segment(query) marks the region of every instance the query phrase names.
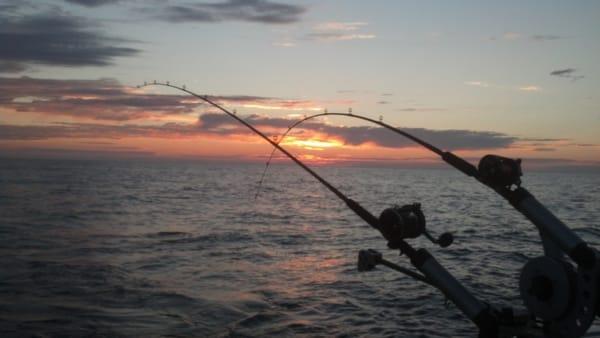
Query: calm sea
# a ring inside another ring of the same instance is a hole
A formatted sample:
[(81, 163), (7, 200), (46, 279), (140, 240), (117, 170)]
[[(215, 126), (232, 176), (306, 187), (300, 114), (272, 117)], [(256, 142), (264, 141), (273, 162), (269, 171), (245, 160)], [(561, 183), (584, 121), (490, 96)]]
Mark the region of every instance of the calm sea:
[[(74, 337), (93, 336), (197, 336), (244, 337), (248, 336), (367, 337), (449, 337), (476, 336), (474, 326), (436, 290), (383, 267), (361, 274), (355, 269), (358, 250), (372, 247), (381, 251), (387, 259), (409, 266), (408, 260), (387, 249), (382, 238), (347, 209), (335, 196), (298, 168), (290, 165), (271, 166), (258, 199), (254, 198), (263, 165), (222, 165), (181, 162), (1, 160), (0, 170), (0, 336)], [(526, 259), (542, 254), (536, 229), (491, 190), (452, 170), (431, 170), (321, 167), (316, 170), (341, 190), (376, 214), (392, 204), (422, 202), (431, 232), (453, 231), (456, 244), (442, 250), (423, 240), (413, 240), (414, 246), (427, 248), (460, 280), (481, 299), (497, 305), (519, 305), (517, 276)], [(596, 248), (600, 248), (600, 173), (527, 173), (522, 181), (552, 211)]]

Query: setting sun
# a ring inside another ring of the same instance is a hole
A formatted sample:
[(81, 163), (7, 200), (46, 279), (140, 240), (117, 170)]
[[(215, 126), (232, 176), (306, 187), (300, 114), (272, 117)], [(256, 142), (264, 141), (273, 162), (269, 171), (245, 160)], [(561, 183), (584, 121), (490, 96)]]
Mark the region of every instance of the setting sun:
[(301, 139), (290, 137), (283, 142), (282, 141), (282, 145), (287, 145), (301, 147), (305, 149), (314, 150), (323, 150), (326, 148), (342, 147), (344, 144), (337, 140), (333, 139), (329, 140), (319, 139)]

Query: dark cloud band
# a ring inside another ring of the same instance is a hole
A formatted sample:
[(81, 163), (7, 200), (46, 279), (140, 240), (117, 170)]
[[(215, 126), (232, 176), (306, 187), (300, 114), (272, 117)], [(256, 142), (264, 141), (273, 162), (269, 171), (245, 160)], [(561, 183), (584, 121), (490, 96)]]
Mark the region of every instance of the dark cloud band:
[(97, 7), (110, 4), (114, 4), (120, 1), (121, 0), (65, 0), (66, 2), (83, 6), (90, 7)]
[[(434, 130), (422, 128), (402, 128), (406, 131), (441, 147), (451, 150), (461, 149), (466, 150), (503, 148), (514, 144), (518, 138), (495, 132), (460, 130)], [(302, 124), (298, 127), (298, 132), (317, 132), (333, 138), (339, 139), (348, 145), (356, 146), (371, 143), (384, 147), (397, 148), (415, 147), (414, 143), (384, 128), (367, 126), (337, 126), (318, 122), (310, 121)], [(202, 114), (199, 119), (199, 129), (207, 133), (212, 133), (220, 135), (235, 134), (251, 134), (240, 127), (225, 114)], [(245, 119), (253, 125), (262, 128), (286, 128), (293, 122), (289, 119), (264, 117), (256, 115), (251, 115)]]
[[(136, 124), (120, 124), (127, 121), (150, 119), (163, 116), (195, 113), (196, 109), (202, 107), (203, 102), (185, 95), (155, 95), (133, 90), (112, 79), (84, 80), (59, 80), (22, 77), (20, 78), (0, 78), (0, 107), (20, 112), (31, 112), (54, 115), (66, 115), (85, 120), (95, 120), (119, 123), (110, 125), (84, 123), (21, 127), (4, 125), (0, 131), (0, 139), (11, 140), (21, 139), (25, 140), (67, 137), (68, 138), (99, 138), (195, 136), (210, 135), (223, 137), (239, 135), (250, 136), (251, 132), (238, 124), (229, 117), (223, 114), (207, 113), (200, 115), (197, 124), (169, 124), (147, 126)], [(325, 137), (338, 139), (346, 144), (355, 146), (372, 143), (378, 146), (393, 148), (414, 147), (413, 143), (383, 128), (368, 126), (340, 126), (327, 124), (317, 120), (311, 120), (300, 125), (296, 131), (296, 136), (304, 134), (309, 136), (317, 133)], [(405, 128), (408, 132), (447, 149), (480, 149), (503, 148), (511, 145), (519, 139), (501, 133), (463, 130), (433, 130), (422, 128)], [(281, 133), (294, 121), (286, 118), (273, 118), (257, 115), (251, 115), (244, 118), (256, 127)], [(233, 96), (210, 96), (215, 100), (226, 103), (244, 104), (249, 102), (280, 105), (292, 101), (275, 98), (256, 96), (237, 95)]]
[(584, 77), (585, 76), (576, 74), (577, 69), (571, 68), (568, 68), (564, 69), (560, 69), (550, 72), (550, 75), (553, 76), (571, 79), (573, 81), (575, 81), (584, 78)]
[(96, 23), (79, 17), (68, 15), (58, 11), (50, 11), (44, 13), (32, 15), (8, 15), (0, 13), (0, 56), (0, 63), (14, 65), (10, 68), (4, 67), (5, 73), (8, 69), (14, 72), (22, 71), (27, 65), (36, 64), (67, 66), (104, 66), (109, 65), (118, 57), (124, 57), (136, 55), (140, 50), (122, 45), (130, 41), (108, 36), (99, 31)]
[(162, 8), (156, 16), (160, 19), (174, 23), (185, 22), (207, 22), (240, 21), (253, 22), (267, 24), (287, 24), (296, 22), (300, 20), (300, 16), (307, 10), (304, 7), (296, 5), (287, 4), (265, 0), (229, 0), (224, 2), (214, 3), (200, 3), (184, 5), (173, 5)]
[[(180, 114), (191, 113), (197, 108), (203, 105), (201, 101), (186, 95), (154, 95), (137, 92), (113, 79), (79, 80), (65, 80), (30, 78), (31, 77), (9, 78), (0, 77), (0, 107), (21, 112), (31, 112), (54, 115), (109, 121), (125, 121)], [(216, 101), (229, 104), (258, 104), (295, 107), (308, 104), (301, 100), (285, 100), (269, 97), (242, 95), (230, 95), (228, 96), (210, 96)]]

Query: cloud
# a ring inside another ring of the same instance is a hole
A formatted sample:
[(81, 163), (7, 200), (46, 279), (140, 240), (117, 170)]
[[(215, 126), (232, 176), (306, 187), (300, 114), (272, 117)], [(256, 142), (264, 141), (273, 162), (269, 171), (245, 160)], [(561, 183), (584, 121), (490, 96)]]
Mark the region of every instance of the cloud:
[[(197, 123), (190, 124), (178, 123), (166, 123), (159, 125), (147, 125), (133, 124), (111, 125), (92, 123), (64, 123), (40, 126), (4, 125), (0, 124), (0, 140), (39, 140), (55, 138), (77, 138), (116, 139), (128, 137), (147, 137), (170, 138), (201, 136), (216, 136), (220, 137), (249, 136), (254, 134), (227, 115), (214, 113), (206, 113), (199, 116)], [(296, 128), (294, 135), (309, 137), (316, 134), (326, 138), (335, 139), (347, 145), (357, 146), (367, 144), (374, 144), (381, 147), (396, 148), (416, 147), (414, 143), (384, 128), (368, 126), (339, 126), (327, 124), (320, 121), (312, 120), (304, 123)], [(459, 149), (484, 149), (503, 148), (511, 145), (519, 139), (504, 134), (492, 132), (461, 130), (433, 130), (421, 128), (403, 128), (408, 132), (446, 149), (454, 150)], [(247, 122), (264, 131), (271, 131), (275, 130), (277, 134), (288, 128), (295, 120), (283, 118), (272, 118), (256, 115), (251, 115), (244, 118)]]
[[(313, 120), (300, 125), (296, 128), (300, 134), (307, 133), (315, 133), (322, 134), (327, 137), (337, 139), (348, 145), (356, 146), (371, 143), (381, 147), (398, 148), (415, 147), (414, 143), (384, 128), (368, 126), (336, 126)], [(408, 132), (446, 149), (485, 149), (502, 148), (512, 145), (518, 138), (495, 132), (460, 130), (434, 130), (422, 128), (403, 128)], [(238, 127), (237, 123), (227, 116), (220, 114), (202, 114), (199, 119), (199, 129), (207, 133), (212, 133), (220, 135), (237, 134), (250, 134), (250, 132)], [(259, 128), (287, 128), (294, 120), (280, 118), (271, 118), (255, 115), (246, 117), (246, 121)]]
[[(108, 121), (124, 121), (159, 118), (163, 116), (193, 113), (195, 109), (204, 105), (203, 101), (187, 95), (160, 95), (150, 94), (124, 86), (114, 79), (80, 80), (69, 80), (39, 79), (27, 77), (13, 78), (6, 78), (0, 77), (0, 107), (20, 112), (29, 112)], [(239, 95), (229, 95), (225, 96), (211, 96), (212, 99), (224, 104), (235, 105), (247, 108), (269, 110), (310, 111), (323, 110), (310, 100), (294, 100), (261, 96)]]
[(542, 90), (542, 88), (538, 86), (532, 85), (528, 85), (526, 86), (522, 86), (518, 88), (518, 89), (522, 91), (533, 92), (538, 92)]
[(0, 61), (0, 73), (15, 73), (22, 72), (26, 70), (26, 66), (21, 63), (15, 62), (4, 62)]
[(563, 69), (555, 70), (550, 73), (550, 75), (554, 76), (565, 77), (572, 76), (576, 69), (570, 68), (566, 68), (568, 69)]
[(515, 40), (521, 38), (521, 34), (514, 32), (507, 32), (502, 35), (502, 37), (503, 39), (508, 40)]
[(585, 77), (582, 75), (576, 75), (576, 69), (572, 68), (567, 68), (565, 69), (560, 69), (550, 72), (550, 75), (553, 76), (565, 78), (570, 79), (573, 81), (576, 81)]
[(177, 95), (154, 95), (135, 92), (112, 79), (84, 80), (68, 80), (38, 79), (26, 77), (19, 78), (0, 78), (0, 107), (20, 112), (31, 112), (52, 115), (72, 116), (78, 118), (113, 121), (124, 121), (136, 119), (148, 118), (156, 116), (189, 113), (201, 103), (197, 100), (191, 100), (189, 96)]
[(88, 7), (97, 7), (110, 4), (114, 4), (120, 1), (121, 0), (63, 0), (69, 3), (80, 5)]
[(485, 87), (489, 87), (491, 85), (485, 82), (479, 81), (468, 81), (463, 84), (465, 84), (471, 86)]
[[(25, 140), (55, 138), (93, 138), (152, 137), (173, 137), (207, 135), (226, 136), (242, 135), (247, 136), (252, 134), (226, 115), (207, 112), (201, 115), (196, 123), (164, 123), (165, 119), (172, 122), (171, 116), (185, 114), (196, 114), (198, 109), (204, 107), (202, 101), (186, 95), (161, 95), (151, 94), (124, 86), (114, 79), (76, 80), (37, 79), (28, 77), (14, 78), (0, 78), (0, 108), (14, 111), (73, 117), (83, 122), (77, 123), (65, 123), (40, 126), (19, 126), (3, 125), (0, 129), (0, 138), (6, 140)], [(302, 124), (296, 133), (332, 138), (349, 145), (361, 145), (371, 143), (379, 146), (395, 148), (410, 147), (414, 144), (382, 128), (367, 126), (357, 126), (349, 127), (332, 125), (312, 119)], [(433, 130), (410, 127), (407, 131), (448, 149), (477, 149), (500, 148), (512, 145), (518, 138), (499, 133), (462, 130)], [(308, 110), (315, 104), (308, 100), (287, 100), (279, 98), (244, 95), (210, 96), (216, 101), (227, 104), (253, 107), (257, 106), (291, 110)], [(284, 118), (271, 118), (259, 115), (251, 115), (244, 118), (249, 122), (269, 132), (280, 133), (296, 120)], [(90, 120), (113, 122), (109, 124), (89, 123)], [(148, 126), (148, 120), (154, 124)]]
[(25, 68), (35, 64), (66, 66), (104, 66), (112, 64), (115, 58), (132, 56), (139, 53), (138, 49), (120, 46), (120, 45), (131, 41), (106, 35), (100, 31), (97, 22), (82, 18), (69, 15), (56, 10), (30, 15), (11, 15), (4, 13), (0, 13), (0, 57), (0, 62), (13, 66), (9, 68), (4, 67), (5, 70), (21, 71)]
[(537, 92), (542, 91), (541, 87), (534, 85), (511, 86), (495, 84), (481, 81), (468, 81), (463, 83), (466, 85), (484, 88), (509, 89), (512, 90), (518, 90), (528, 92)]
[[(13, 14), (19, 12), (26, 2), (25, 0), (4, 0), (0, 5), (0, 13), (4, 13), (4, 14), (8, 13)], [(30, 3), (25, 5), (30, 6)]]
[(373, 39), (377, 36), (369, 33), (362, 33), (358, 31), (369, 24), (365, 22), (325, 22), (316, 25), (313, 27), (313, 31), (305, 36), (305, 40), (324, 41), (338, 41), (361, 40)]
[(374, 39), (377, 35), (369, 34), (346, 34), (338, 32), (314, 32), (316, 33), (311, 33), (307, 35), (308, 40), (327, 41), (342, 41), (357, 40), (361, 40)]
[(516, 32), (506, 32), (499, 36), (492, 36), (488, 39), (491, 41), (501, 41), (499, 40), (508, 41), (514, 41), (526, 39), (539, 42), (558, 40), (566, 37), (550, 34), (539, 34), (527, 35)]
[(440, 108), (420, 107), (409, 107), (405, 108), (401, 108), (395, 109), (396, 111), (403, 112), (431, 112), (444, 111), (447, 109)]
[(517, 40), (521, 38), (523, 36), (519, 33), (515, 32), (506, 32), (499, 36), (492, 36), (487, 39), (491, 41), (506, 40)]
[(197, 135), (198, 131), (194, 124), (167, 123), (160, 125), (141, 125), (135, 124), (113, 125), (86, 123), (61, 123), (50, 125), (7, 125), (0, 124), (0, 139), (5, 140), (40, 140), (58, 138), (81, 138), (118, 139), (128, 137), (149, 137), (172, 138)]
[(216, 3), (200, 3), (184, 5), (172, 5), (159, 9), (158, 18), (172, 23), (189, 22), (201, 22), (210, 23), (228, 21), (236, 21), (253, 22), (265, 24), (289, 24), (299, 21), (302, 14), (306, 11), (306, 7), (265, 0), (227, 0), (227, 1)]
[(297, 46), (295, 42), (287, 41), (283, 41), (281, 42), (277, 42), (273, 43), (274, 46), (278, 47), (289, 48)]
[(315, 28), (316, 30), (327, 31), (355, 31), (369, 24), (365, 22), (325, 22), (316, 25)]
[(553, 142), (570, 141), (570, 139), (566, 138), (521, 138), (521, 141), (525, 141), (542, 142)]
[(532, 35), (530, 38), (535, 41), (549, 41), (556, 40), (564, 38), (564, 37), (556, 35), (546, 34), (538, 34), (536, 35)]

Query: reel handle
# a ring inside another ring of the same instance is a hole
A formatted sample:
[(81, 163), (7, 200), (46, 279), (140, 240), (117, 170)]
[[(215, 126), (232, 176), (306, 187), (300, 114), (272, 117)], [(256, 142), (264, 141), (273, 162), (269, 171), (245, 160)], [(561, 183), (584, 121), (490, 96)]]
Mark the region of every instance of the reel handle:
[(452, 244), (454, 240), (454, 236), (450, 232), (446, 232), (442, 233), (436, 240), (426, 229), (423, 234), (433, 243), (438, 245), (442, 248), (446, 248)]

